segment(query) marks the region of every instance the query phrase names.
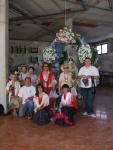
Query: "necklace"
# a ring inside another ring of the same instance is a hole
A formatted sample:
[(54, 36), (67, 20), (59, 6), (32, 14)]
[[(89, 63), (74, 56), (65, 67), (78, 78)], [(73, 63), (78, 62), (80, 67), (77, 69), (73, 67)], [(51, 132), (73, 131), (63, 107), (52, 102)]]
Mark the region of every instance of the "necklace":
[(68, 74), (64, 73), (64, 81), (67, 82), (68, 82)]
[(43, 73), (43, 77), (46, 82), (48, 81), (48, 73)]

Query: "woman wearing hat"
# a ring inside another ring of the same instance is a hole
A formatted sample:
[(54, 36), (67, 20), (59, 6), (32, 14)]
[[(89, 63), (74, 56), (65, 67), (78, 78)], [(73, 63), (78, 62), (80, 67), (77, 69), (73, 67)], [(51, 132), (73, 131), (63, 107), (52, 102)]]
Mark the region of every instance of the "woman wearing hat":
[(61, 87), (65, 84), (66, 84), (70, 87), (72, 87), (72, 82), (73, 82), (72, 78), (72, 74), (71, 73), (69, 64), (63, 64), (61, 67), (62, 72), (59, 77), (59, 92), (61, 92)]

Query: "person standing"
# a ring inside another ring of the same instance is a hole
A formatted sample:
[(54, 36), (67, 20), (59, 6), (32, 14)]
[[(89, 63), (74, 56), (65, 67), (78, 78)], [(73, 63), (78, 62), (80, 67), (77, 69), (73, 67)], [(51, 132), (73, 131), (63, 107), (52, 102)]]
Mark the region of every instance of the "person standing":
[(21, 70), (21, 72), (19, 76), (19, 80), (22, 87), (24, 85), (24, 81), (26, 77), (29, 77), (28, 69), (26, 65), (22, 65)]
[(40, 74), (41, 70), (39, 66), (39, 63), (35, 63), (37, 64), (34, 64), (34, 74), (37, 76)]
[(55, 75), (54, 74), (49, 68), (49, 64), (45, 62), (43, 65), (42, 71), (41, 72), (38, 77), (38, 82), (40, 83), (41, 82), (42, 83), (44, 88), (44, 92), (48, 94), (49, 95), (52, 88), (54, 84), (58, 83), (57, 82), (55, 79)]
[(20, 84), (17, 79), (17, 76), (15, 74), (11, 74), (11, 80), (9, 81), (8, 82), (6, 86), (6, 93), (8, 96), (8, 101), (9, 109), (13, 109), (13, 114), (18, 115), (16, 113), (18, 112), (19, 106), (19, 100), (18, 95), (20, 88)]
[(69, 69), (69, 64), (63, 64), (63, 67), (62, 65), (61, 70), (64, 71), (60, 74), (59, 79), (59, 93), (61, 93), (62, 86), (65, 84), (67, 84), (71, 89), (72, 85), (72, 80), (73, 82), (72, 77), (72, 75)]
[(26, 77), (25, 80), (25, 84), (24, 86), (20, 88), (18, 96), (19, 96), (20, 107), (19, 110), (19, 117), (22, 117), (20, 118), (27, 116), (29, 120), (30, 118), (31, 120), (32, 116), (34, 107), (33, 97), (34, 98), (36, 92), (35, 87), (31, 85), (31, 79), (30, 77)]
[(94, 113), (94, 109), (93, 107), (95, 94), (94, 92), (97, 81), (98, 79), (99, 81), (99, 73), (98, 69), (94, 66), (93, 66), (90, 58), (86, 58), (84, 63), (86, 64), (84, 66), (80, 68), (78, 75), (78, 76), (80, 80), (80, 85), (83, 98), (85, 102), (85, 112), (82, 114), (85, 116), (87, 116), (95, 118), (97, 116)]
[(29, 67), (28, 72), (29, 72), (29, 76), (31, 79), (31, 85), (36, 86), (37, 82), (37, 77), (34, 73), (34, 68), (33, 67)]

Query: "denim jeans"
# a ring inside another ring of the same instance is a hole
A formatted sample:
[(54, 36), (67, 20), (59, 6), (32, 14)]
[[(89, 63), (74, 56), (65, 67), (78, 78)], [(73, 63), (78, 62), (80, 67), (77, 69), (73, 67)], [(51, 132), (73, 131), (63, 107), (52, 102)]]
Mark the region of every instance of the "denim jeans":
[(34, 108), (34, 104), (33, 101), (29, 100), (24, 104), (23, 105), (19, 110), (19, 117), (23, 117), (27, 116), (32, 117)]
[(85, 102), (85, 109), (86, 111), (89, 115), (94, 113), (93, 106), (94, 100), (94, 96), (95, 96), (93, 92), (93, 88), (81, 88), (82, 95)]

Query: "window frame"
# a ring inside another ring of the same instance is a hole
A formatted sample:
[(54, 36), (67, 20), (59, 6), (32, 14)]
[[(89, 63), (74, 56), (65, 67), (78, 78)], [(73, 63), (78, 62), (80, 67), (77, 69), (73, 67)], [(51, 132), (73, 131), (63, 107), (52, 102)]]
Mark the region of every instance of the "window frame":
[[(97, 49), (97, 46), (101, 46), (101, 51), (102, 52), (97, 54), (99, 55), (108, 54), (108, 43), (106, 42), (104, 43), (103, 43), (96, 45), (96, 47)], [(105, 54), (102, 50), (103, 50), (102, 47), (103, 45), (107, 45), (107, 52)], [(97, 50), (98, 52), (98, 49)]]

